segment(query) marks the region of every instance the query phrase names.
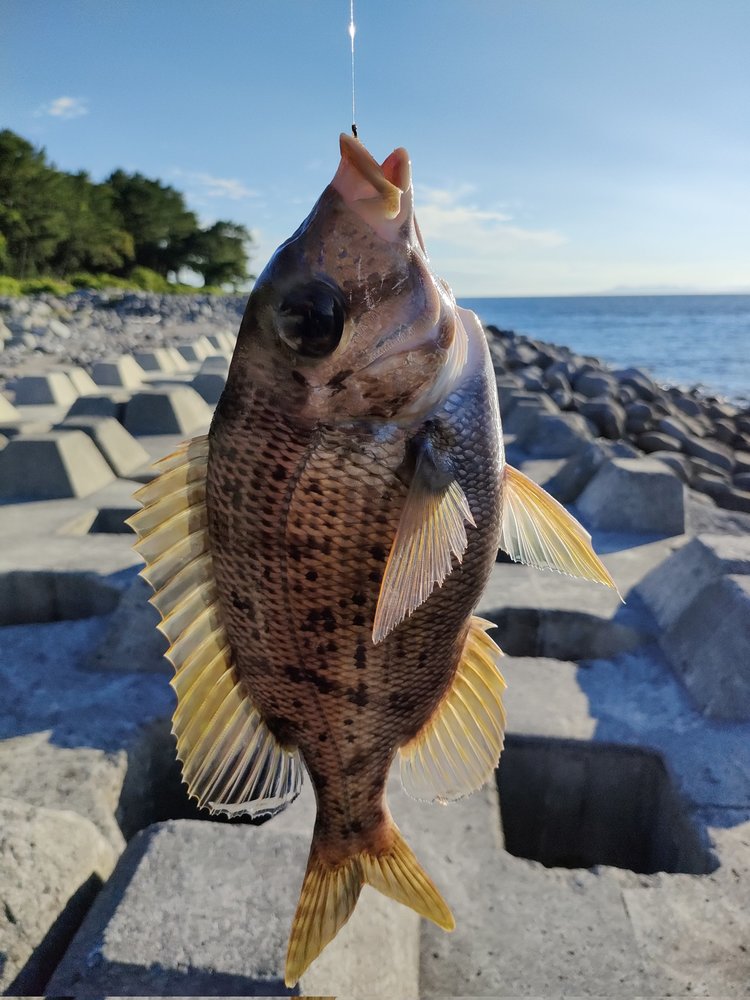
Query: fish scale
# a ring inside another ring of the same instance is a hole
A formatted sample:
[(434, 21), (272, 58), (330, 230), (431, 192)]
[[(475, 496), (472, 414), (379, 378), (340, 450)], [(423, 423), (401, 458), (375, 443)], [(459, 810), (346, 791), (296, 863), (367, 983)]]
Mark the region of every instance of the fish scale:
[[(290, 428), (275, 400), (254, 396), (251, 411), (243, 415), (224, 406), (213, 423), (207, 486), (209, 525), (215, 570), (236, 667), (274, 733), (300, 747), (318, 792), (320, 824), (326, 831), (328, 856), (349, 853), (354, 834), (365, 843), (368, 830), (377, 838), (384, 816), (384, 785), (395, 751), (418, 732), (438, 704), (456, 671), (462, 641), (455, 635), (479, 596), (464, 583), (478, 576), (476, 562), (493, 562), (498, 540), (483, 525), (496, 525), (500, 483), (498, 455), (490, 453), (477, 416), (486, 411), (486, 389), (472, 405), (477, 386), (469, 385), (464, 406), (449, 404), (460, 447), (473, 431), (477, 441), (466, 440), (465, 485), (478, 522), (460, 571), (449, 578), (428, 609), (417, 610), (401, 629), (375, 647), (370, 632), (390, 543), (398, 524), (406, 488), (396, 473), (404, 458), (407, 434), (402, 431), (374, 447), (369, 429)], [(237, 479), (262, 487), (245, 491), (238, 502), (233, 486)], [(263, 513), (275, 521), (272, 533), (263, 525)], [(300, 725), (300, 719), (318, 721), (318, 726)], [(247, 601), (254, 601), (252, 618), (246, 612)]]

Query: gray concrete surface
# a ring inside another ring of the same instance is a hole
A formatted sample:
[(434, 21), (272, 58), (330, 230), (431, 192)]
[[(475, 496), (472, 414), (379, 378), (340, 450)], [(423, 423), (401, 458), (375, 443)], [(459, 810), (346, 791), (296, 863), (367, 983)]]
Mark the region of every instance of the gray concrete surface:
[(602, 465), (577, 499), (576, 505), (590, 525), (603, 530), (672, 535), (683, 534), (685, 527), (683, 483), (658, 461), (646, 459), (614, 458)]

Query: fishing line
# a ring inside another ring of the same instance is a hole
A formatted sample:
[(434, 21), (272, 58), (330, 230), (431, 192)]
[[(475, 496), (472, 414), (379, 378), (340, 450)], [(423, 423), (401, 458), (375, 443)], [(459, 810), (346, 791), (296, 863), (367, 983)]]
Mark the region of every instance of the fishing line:
[(351, 73), (352, 95), (352, 123), (351, 130), (354, 137), (358, 138), (358, 132), (356, 122), (355, 95), (355, 41), (356, 27), (354, 19), (354, 0), (350, 0), (350, 19), (348, 29), (351, 47)]

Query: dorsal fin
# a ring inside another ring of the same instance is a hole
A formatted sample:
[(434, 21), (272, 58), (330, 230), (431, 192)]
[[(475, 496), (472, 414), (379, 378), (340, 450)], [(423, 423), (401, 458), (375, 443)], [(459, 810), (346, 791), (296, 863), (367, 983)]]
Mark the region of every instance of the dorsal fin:
[(430, 720), (412, 740), (400, 748), (401, 778), (405, 790), (416, 799), (446, 801), (464, 797), (484, 785), (495, 769), (503, 747), (505, 719), (502, 697), (506, 685), (497, 665), (502, 652), (486, 633), (493, 624), (472, 615), (458, 667), (452, 683)]
[(177, 739), (177, 751), (189, 795), (215, 812), (257, 815), (273, 813), (297, 796), (301, 787), (302, 769), (298, 752), (280, 746), (236, 676), (232, 663), (230, 646), (223, 625), (208, 540), (205, 486), (208, 457), (208, 438), (199, 436), (156, 465), (162, 473), (134, 495), (145, 506), (126, 522), (139, 534), (135, 547), (148, 563), (141, 574), (156, 589), (151, 601), (163, 617), (159, 627), (171, 643), (167, 655), (177, 671), (171, 682), (179, 700), (173, 718), (173, 733)]

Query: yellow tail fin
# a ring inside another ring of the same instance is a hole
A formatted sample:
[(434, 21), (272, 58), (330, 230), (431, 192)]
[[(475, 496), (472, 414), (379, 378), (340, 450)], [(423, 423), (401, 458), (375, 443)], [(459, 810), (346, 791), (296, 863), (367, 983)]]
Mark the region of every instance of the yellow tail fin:
[(452, 913), (431, 880), (426, 874), (397, 828), (392, 825), (392, 846), (378, 855), (362, 852), (335, 866), (324, 861), (313, 843), (290, 936), (285, 973), (285, 982), (288, 987), (293, 987), (311, 963), (333, 939), (353, 912), (363, 884), (369, 884), (387, 896), (410, 907), (449, 932), (456, 926)]

